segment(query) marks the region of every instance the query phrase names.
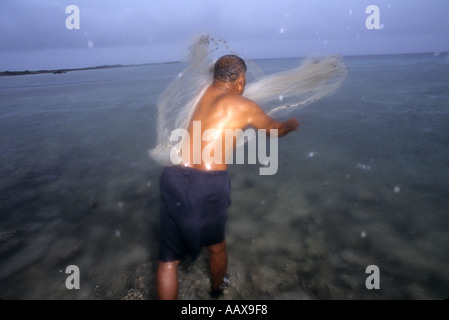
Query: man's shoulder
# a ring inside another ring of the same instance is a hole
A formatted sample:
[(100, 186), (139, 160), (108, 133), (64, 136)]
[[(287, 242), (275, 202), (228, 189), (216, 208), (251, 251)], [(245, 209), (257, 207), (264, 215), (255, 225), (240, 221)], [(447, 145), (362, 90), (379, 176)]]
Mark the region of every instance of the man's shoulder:
[(244, 108), (249, 107), (253, 105), (255, 105), (255, 103), (249, 99), (241, 95), (233, 94), (226, 94), (220, 98), (221, 102), (230, 106), (238, 108)]

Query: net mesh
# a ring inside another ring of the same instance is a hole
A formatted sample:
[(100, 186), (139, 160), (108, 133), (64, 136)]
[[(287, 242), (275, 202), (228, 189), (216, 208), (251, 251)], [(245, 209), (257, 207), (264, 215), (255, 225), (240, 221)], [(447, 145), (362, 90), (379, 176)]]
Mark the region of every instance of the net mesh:
[[(274, 118), (284, 117), (293, 111), (306, 106), (315, 101), (333, 93), (338, 89), (346, 78), (347, 70), (345, 65), (339, 56), (330, 56), (314, 59), (310, 58), (304, 59), (299, 67), (285, 71), (268, 75), (265, 75), (254, 61), (245, 61), (248, 67), (247, 76), (247, 84), (243, 96), (259, 104), (268, 115)], [(213, 81), (213, 64), (212, 53), (220, 49), (225, 49), (230, 54), (234, 54), (225, 41), (214, 39), (207, 35), (196, 38), (190, 48), (190, 54), (188, 60), (188, 65), (168, 86), (162, 93), (157, 102), (158, 115), (157, 120), (157, 146), (149, 151), (150, 156), (159, 163), (163, 165), (171, 165), (170, 158), (170, 151), (178, 141), (170, 142), (170, 135), (173, 130), (180, 128), (186, 129), (196, 106), (206, 89)], [(244, 143), (239, 140), (238, 145)]]

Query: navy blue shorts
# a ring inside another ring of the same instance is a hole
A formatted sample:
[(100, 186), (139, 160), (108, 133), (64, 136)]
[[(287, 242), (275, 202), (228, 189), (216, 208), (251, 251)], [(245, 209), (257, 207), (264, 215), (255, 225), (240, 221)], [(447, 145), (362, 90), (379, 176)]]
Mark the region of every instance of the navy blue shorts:
[(228, 171), (204, 171), (182, 166), (168, 166), (164, 170), (161, 177), (161, 215), (160, 219), (161, 226), (159, 260), (167, 262), (181, 259), (189, 254), (194, 261), (198, 257), (202, 247), (220, 243), (225, 239), (225, 226), (227, 218), (227, 210), (231, 204), (230, 193), (231, 186)]

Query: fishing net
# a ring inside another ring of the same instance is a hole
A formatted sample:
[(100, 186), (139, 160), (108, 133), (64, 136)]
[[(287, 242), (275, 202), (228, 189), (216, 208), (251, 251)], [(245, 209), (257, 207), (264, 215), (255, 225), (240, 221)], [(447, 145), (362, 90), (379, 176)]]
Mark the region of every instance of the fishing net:
[[(335, 92), (345, 80), (347, 72), (346, 67), (339, 56), (328, 56), (319, 58), (307, 58), (296, 68), (273, 74), (264, 75), (259, 66), (255, 62), (246, 60), (247, 68), (247, 83), (243, 96), (259, 104), (268, 115), (274, 118), (284, 117), (294, 111)], [(172, 131), (179, 128), (186, 129), (195, 107), (206, 89), (213, 81), (213, 70), (214, 62), (212, 55), (215, 51), (223, 49), (228, 50), (227, 54), (237, 54), (231, 51), (225, 41), (213, 39), (208, 35), (197, 37), (190, 47), (190, 54), (188, 60), (188, 65), (168, 86), (160, 96), (157, 102), (158, 113), (157, 122), (157, 146), (149, 151), (152, 158), (162, 165), (170, 165), (170, 150), (179, 142), (170, 140), (170, 135)], [(238, 141), (239, 146), (245, 141)]]

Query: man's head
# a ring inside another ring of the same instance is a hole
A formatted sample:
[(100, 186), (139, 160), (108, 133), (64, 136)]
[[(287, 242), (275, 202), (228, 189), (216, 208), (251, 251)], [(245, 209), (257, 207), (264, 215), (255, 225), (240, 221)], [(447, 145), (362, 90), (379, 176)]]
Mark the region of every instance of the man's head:
[(214, 67), (214, 80), (225, 82), (233, 83), (238, 80), (243, 83), (241, 85), (245, 86), (246, 82), (246, 72), (247, 68), (244, 60), (239, 57), (235, 55), (225, 55), (218, 59)]

